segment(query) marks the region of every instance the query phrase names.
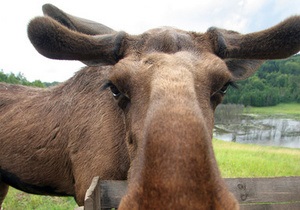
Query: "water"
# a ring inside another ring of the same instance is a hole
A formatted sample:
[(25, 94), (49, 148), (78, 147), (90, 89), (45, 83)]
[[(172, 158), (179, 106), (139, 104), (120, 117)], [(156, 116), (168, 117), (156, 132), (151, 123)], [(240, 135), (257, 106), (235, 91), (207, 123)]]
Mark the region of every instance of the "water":
[(216, 123), (214, 131), (214, 137), (221, 140), (237, 142), (242, 143), (247, 143), (263, 145), (277, 146), (295, 148), (300, 148), (300, 120), (292, 119), (276, 116), (277, 117), (263, 116), (252, 116), (248, 115), (234, 121), (231, 120), (229, 124), (220, 124)]

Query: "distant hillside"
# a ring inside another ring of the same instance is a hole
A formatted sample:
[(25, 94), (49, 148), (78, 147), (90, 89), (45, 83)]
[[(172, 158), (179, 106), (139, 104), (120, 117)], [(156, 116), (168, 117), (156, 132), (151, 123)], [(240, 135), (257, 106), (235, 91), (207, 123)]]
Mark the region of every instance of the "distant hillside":
[(0, 82), (10, 83), (13, 84), (17, 84), (29, 86), (42, 87), (47, 87), (52, 86), (58, 84), (58, 82), (51, 82), (53, 83), (44, 82), (44, 83), (39, 80), (36, 80), (32, 82), (30, 82), (24, 77), (22, 73), (18, 73), (16, 76), (14, 73), (6, 74), (2, 71), (4, 70), (0, 70)]
[(279, 103), (284, 103), (295, 102), (300, 103), (300, 53), (287, 59), (279, 60), (272, 60), (265, 62), (255, 74), (251, 77), (244, 81), (238, 82), (238, 89), (230, 89), (227, 94), (223, 103), (231, 103), (248, 105), (255, 106), (270, 106), (275, 105)]

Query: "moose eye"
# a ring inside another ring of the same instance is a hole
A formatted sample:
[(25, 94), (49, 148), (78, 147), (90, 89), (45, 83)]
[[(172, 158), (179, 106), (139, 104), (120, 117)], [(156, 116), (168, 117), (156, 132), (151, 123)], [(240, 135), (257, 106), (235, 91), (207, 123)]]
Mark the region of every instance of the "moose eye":
[(130, 103), (130, 99), (127, 94), (125, 94), (118, 89), (111, 81), (108, 81), (107, 83), (103, 85), (101, 89), (104, 90), (108, 88), (109, 88), (111, 92), (117, 103), (121, 109), (126, 110), (126, 109)]
[(121, 93), (115, 85), (112, 84), (109, 86), (110, 90), (115, 98), (119, 97), (121, 94)]
[(112, 95), (116, 98), (118, 98), (121, 94), (121, 93), (117, 87), (111, 82), (110, 81), (108, 82), (107, 83), (103, 85), (101, 89), (104, 90), (108, 88), (109, 88), (112, 93)]
[(227, 83), (219, 90), (220, 93), (225, 94), (226, 94), (227, 91), (230, 84), (228, 83)]
[(234, 82), (230, 81), (226, 83), (219, 91), (219, 93), (223, 94), (224, 96), (226, 94), (228, 89), (230, 86), (236, 88), (237, 88), (237, 86)]

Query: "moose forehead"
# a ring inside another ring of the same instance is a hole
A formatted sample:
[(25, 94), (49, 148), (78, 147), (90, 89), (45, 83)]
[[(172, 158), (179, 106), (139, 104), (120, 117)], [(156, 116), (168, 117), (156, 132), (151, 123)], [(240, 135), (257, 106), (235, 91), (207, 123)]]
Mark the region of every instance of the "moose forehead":
[(192, 35), (188, 33), (187, 32), (176, 29), (169, 27), (162, 27), (164, 28), (159, 28), (150, 30), (141, 35), (143, 48), (143, 51), (149, 52), (152, 51), (158, 51), (168, 53), (174, 53), (179, 51), (188, 50), (190, 50), (188, 51), (195, 50), (196, 43), (195, 45)]
[(213, 53), (210, 45), (205, 37), (197, 35), (197, 36), (192, 32), (188, 32), (169, 27), (164, 27), (162, 28), (152, 29), (139, 36), (135, 37), (135, 42), (130, 42), (129, 50), (125, 54), (125, 59), (121, 60), (116, 66), (118, 68), (125, 69), (138, 70), (140, 74), (143, 69), (162, 69), (166, 70), (168, 68), (173, 70), (168, 74), (176, 73), (179, 68), (184, 68), (190, 70), (194, 74), (199, 74), (203, 77), (206, 77), (210, 75), (214, 78), (219, 77), (228, 77), (230, 74), (224, 61)]

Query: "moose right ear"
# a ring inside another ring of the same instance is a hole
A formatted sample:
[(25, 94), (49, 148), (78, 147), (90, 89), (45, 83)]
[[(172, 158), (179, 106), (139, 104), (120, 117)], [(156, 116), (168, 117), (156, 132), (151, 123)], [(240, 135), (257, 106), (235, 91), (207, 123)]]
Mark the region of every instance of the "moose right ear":
[(80, 32), (86, 34), (91, 35), (95, 35), (110, 34), (117, 33), (114, 30), (102, 24), (89, 20), (88, 20), (71, 15), (63, 11), (51, 4), (44, 4), (42, 8), (44, 15), (48, 16), (54, 19), (63, 25), (67, 27), (72, 30)]
[(214, 47), (215, 53), (220, 57), (224, 59), (228, 58), (233, 59), (252, 59), (256, 60), (279, 59), (286, 58), (294, 54), (299, 52), (300, 48), (300, 16), (293, 16), (270, 28), (265, 30), (247, 34), (240, 34), (236, 32), (222, 29), (214, 28), (210, 28), (207, 32), (211, 40)]
[(271, 59), (280, 59), (288, 57), (300, 51), (300, 16), (292, 16), (284, 21), (268, 29), (262, 31), (246, 34), (240, 34), (236, 32), (217, 28), (211, 28), (206, 32), (209, 36), (215, 54), (224, 60), (228, 68), (231, 72), (233, 76), (233, 80), (239, 80), (247, 78), (254, 73), (264, 60)]
[(123, 48), (125, 37), (128, 35), (124, 32), (120, 32), (112, 34), (92, 36), (81, 33), (71, 30), (49, 17), (37, 17), (30, 22), (28, 26), (28, 36), (31, 42), (38, 52), (49, 58), (65, 60), (80, 60), (88, 65), (111, 64), (116, 64), (123, 56), (124, 46)]

